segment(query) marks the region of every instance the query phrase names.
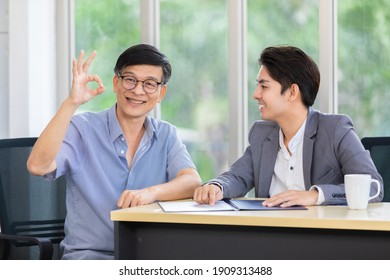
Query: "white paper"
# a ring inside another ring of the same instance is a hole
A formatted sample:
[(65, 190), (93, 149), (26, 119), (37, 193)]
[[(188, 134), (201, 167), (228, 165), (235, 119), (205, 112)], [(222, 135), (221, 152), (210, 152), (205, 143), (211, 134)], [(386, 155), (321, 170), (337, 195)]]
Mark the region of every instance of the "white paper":
[(217, 211), (222, 211), (235, 210), (235, 208), (223, 201), (218, 201), (214, 204), (216, 205), (202, 204), (198, 204), (197, 202), (193, 201), (169, 201), (165, 202), (160, 202), (158, 203), (164, 212), (194, 212)]

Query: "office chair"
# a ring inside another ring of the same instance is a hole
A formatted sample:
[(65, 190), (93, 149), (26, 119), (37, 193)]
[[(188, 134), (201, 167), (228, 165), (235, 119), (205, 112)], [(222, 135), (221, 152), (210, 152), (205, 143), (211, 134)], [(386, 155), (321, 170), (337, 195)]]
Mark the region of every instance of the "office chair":
[(365, 137), (361, 139), (361, 141), (366, 150), (369, 150), (374, 163), (380, 175), (382, 176), (384, 184), (384, 195), (383, 202), (390, 202), (390, 137)]
[(64, 237), (64, 224), (66, 213), (65, 199), (66, 189), (66, 179), (62, 177), (54, 181), (48, 181), (39, 176), (34, 176), (29, 173), (26, 165), (31, 149), (37, 138), (15, 138), (0, 140), (0, 259), (60, 259), (62, 254), (59, 245)]

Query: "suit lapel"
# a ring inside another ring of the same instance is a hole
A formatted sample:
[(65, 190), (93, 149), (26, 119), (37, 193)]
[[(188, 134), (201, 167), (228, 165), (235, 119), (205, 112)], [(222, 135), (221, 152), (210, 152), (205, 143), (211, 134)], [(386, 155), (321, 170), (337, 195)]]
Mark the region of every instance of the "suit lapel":
[[(279, 126), (276, 126), (275, 128), (265, 141), (262, 144), (262, 150), (260, 167), (259, 186), (259, 190), (265, 191), (267, 197), (268, 195), (276, 160), (277, 153), (279, 146), (279, 139), (278, 141), (279, 133)], [(267, 186), (267, 189), (265, 189), (260, 186)], [(263, 196), (264, 194), (259, 193)]]
[(308, 190), (312, 186), (311, 179), (311, 169), (314, 147), (315, 136), (317, 132), (318, 122), (318, 115), (316, 111), (311, 108), (310, 107), (304, 136), (303, 145), (303, 172), (305, 187)]

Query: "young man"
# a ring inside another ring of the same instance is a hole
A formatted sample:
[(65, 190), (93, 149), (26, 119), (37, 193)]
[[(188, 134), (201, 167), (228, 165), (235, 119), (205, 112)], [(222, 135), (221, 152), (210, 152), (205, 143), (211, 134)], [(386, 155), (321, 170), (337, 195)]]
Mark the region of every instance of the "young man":
[[(267, 206), (277, 206), (286, 207), (295, 205), (346, 204), (344, 185), (344, 174), (364, 173), (370, 175), (381, 182), (381, 194), (371, 202), (381, 201), (383, 196), (383, 181), (376, 169), (368, 151), (365, 150), (354, 130), (351, 119), (346, 115), (324, 114), (312, 108), (317, 94), (320, 82), (320, 74), (316, 63), (300, 49), (289, 46), (266, 47), (259, 59), (260, 69), (257, 79), (257, 86), (252, 96), (258, 103), (263, 120), (255, 122), (249, 133), (249, 145), (242, 157), (235, 162), (229, 170), (195, 190), (194, 199), (199, 203), (214, 204), (218, 199), (244, 196), (254, 187), (256, 197), (267, 198), (263, 204)], [(371, 195), (375, 194), (376, 188), (372, 186)]]
[[(166, 84), (171, 76), (171, 66), (166, 56), (150, 45), (142, 44), (128, 48), (120, 55), (114, 68), (113, 85), (117, 101), (110, 109), (97, 113), (86, 113), (73, 116), (79, 106), (104, 92), (105, 88), (99, 76), (88, 74), (90, 65), (95, 56), (95, 51), (83, 62), (85, 52), (81, 51), (78, 60), (73, 60), (73, 80), (70, 94), (38, 139), (27, 162), (29, 171), (36, 175), (43, 175), (49, 179), (56, 178), (63, 175), (67, 176), (67, 216), (65, 226), (66, 237), (61, 244), (63, 251), (63, 259), (113, 259), (114, 243), (113, 223), (110, 219), (110, 210), (147, 204), (161, 200), (170, 200), (191, 197), (196, 187), (200, 185), (201, 180), (184, 145), (177, 136), (175, 127), (165, 122), (151, 118), (148, 114), (165, 96), (167, 89)], [(95, 90), (88, 87), (89, 82), (96, 82), (99, 86)]]

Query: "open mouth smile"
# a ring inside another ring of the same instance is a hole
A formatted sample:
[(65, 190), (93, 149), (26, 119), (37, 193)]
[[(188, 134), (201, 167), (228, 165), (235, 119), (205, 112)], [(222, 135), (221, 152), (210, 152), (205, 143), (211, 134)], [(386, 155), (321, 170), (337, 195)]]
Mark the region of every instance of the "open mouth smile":
[(126, 97), (127, 102), (131, 104), (140, 105), (145, 104), (146, 102), (146, 101), (134, 99), (132, 98)]

